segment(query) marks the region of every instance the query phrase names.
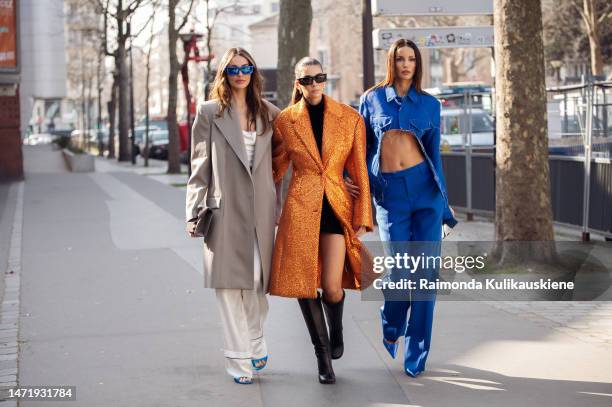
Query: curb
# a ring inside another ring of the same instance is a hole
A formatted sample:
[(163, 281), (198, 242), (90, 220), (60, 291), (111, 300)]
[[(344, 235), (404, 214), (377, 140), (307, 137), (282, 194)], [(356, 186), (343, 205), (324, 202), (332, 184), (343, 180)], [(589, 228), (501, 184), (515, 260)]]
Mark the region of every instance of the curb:
[(20, 298), (20, 285), (22, 242), (23, 208), (24, 182), (19, 182), (17, 186), (17, 200), (10, 242), (8, 268), (4, 274), (5, 287), (3, 299), (0, 310), (0, 406), (13, 407), (18, 406), (18, 401), (14, 399), (8, 399), (8, 389), (14, 388), (18, 386), (19, 324)]

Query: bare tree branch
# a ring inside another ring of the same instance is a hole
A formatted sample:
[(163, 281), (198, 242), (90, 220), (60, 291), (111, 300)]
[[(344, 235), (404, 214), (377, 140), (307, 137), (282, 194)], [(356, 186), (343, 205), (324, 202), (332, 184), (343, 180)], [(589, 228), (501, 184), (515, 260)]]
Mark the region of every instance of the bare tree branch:
[(578, 12), (582, 18), (586, 26), (588, 31), (592, 31), (592, 28), (591, 23), (588, 16), (585, 14), (584, 9), (573, 1), (571, 3), (572, 5)]
[(146, 28), (154, 19), (156, 11), (158, 5), (160, 0), (155, 0), (151, 5), (153, 9), (153, 11), (145, 23), (139, 30), (139, 31), (131, 36), (135, 38), (139, 37)]
[(135, 11), (145, 0), (133, 0), (130, 4), (126, 9), (127, 14), (129, 15), (134, 13)]
[(239, 1), (235, 1), (235, 2), (229, 5), (219, 8), (215, 9), (215, 14), (214, 12), (213, 20), (210, 26), (210, 27), (214, 27), (216, 19), (220, 14), (229, 9), (235, 7), (238, 2)]
[(612, 3), (609, 3), (604, 10), (603, 10), (601, 15), (598, 20), (598, 23), (603, 23), (606, 19), (611, 18), (612, 18)]
[(189, 6), (189, 7), (181, 23), (177, 29), (177, 31), (179, 31), (184, 27), (187, 22), (192, 10), (195, 0), (191, 0)]

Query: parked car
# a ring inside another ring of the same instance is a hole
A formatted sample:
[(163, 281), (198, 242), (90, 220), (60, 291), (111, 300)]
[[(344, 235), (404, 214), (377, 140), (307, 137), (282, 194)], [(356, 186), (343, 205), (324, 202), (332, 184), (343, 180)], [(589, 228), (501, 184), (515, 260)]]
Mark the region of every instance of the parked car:
[[(180, 120), (178, 124), (179, 146), (179, 151), (181, 158), (181, 162), (186, 162), (187, 151), (188, 149), (188, 126), (186, 120)], [(168, 127), (166, 118), (162, 116), (152, 116), (149, 121), (149, 127), (167, 131)], [(144, 117), (138, 124), (138, 128), (144, 128), (146, 123)], [(143, 147), (144, 143), (139, 143), (140, 151), (143, 151)]]
[[(149, 133), (149, 158), (164, 159), (168, 159), (168, 147), (169, 141), (168, 130), (163, 130), (158, 129)], [(144, 144), (141, 151), (145, 152)]]
[(57, 137), (51, 134), (45, 133), (35, 133), (28, 136), (24, 138), (23, 143), (25, 145), (32, 145), (51, 144)]
[(492, 95), (492, 87), (480, 82), (456, 82), (458, 83), (445, 84), (438, 87), (425, 89), (425, 91), (439, 99), (443, 107), (449, 109), (465, 107), (467, 101), (466, 97), (466, 93), (470, 92), (470, 104), (472, 108), (482, 109), (488, 112), (492, 111), (493, 104)]
[(83, 130), (75, 129), (70, 133), (71, 144), (74, 146), (79, 146), (83, 147), (89, 143), (93, 144), (97, 142), (97, 129), (89, 129)]
[[(452, 149), (463, 149), (468, 144), (467, 135), (468, 130), (466, 117), (464, 109), (443, 109), (441, 113), (441, 143), (443, 147), (446, 146)], [(493, 147), (494, 143), (494, 123), (490, 115), (485, 111), (481, 109), (471, 109), (471, 145), (474, 147)]]
[[(141, 155), (145, 148), (145, 140), (146, 126), (139, 126), (134, 129), (135, 137), (135, 155)], [(149, 136), (152, 132), (160, 130), (166, 130), (159, 127), (149, 124)]]

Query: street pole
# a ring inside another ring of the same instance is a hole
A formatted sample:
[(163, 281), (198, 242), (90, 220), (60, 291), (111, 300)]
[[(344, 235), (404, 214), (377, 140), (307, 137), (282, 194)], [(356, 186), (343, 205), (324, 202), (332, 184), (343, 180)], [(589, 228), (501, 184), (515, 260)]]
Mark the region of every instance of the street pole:
[(375, 80), (374, 67), (373, 44), (372, 36), (373, 26), (371, 8), (371, 0), (362, 0), (362, 40), (363, 50), (362, 54), (363, 60), (363, 85), (364, 91), (374, 86)]
[(129, 54), (130, 60), (130, 70), (129, 74), (130, 86), (130, 115), (131, 137), (131, 159), (132, 165), (136, 165), (135, 142), (135, 134), (134, 111), (134, 95), (133, 72), (133, 38), (131, 35), (131, 23), (128, 21), (127, 26), (128, 35), (130, 39), (130, 50)]
[(144, 158), (144, 166), (147, 167), (149, 166), (149, 151), (148, 153), (149, 145), (149, 114), (150, 116), (149, 108), (150, 86), (150, 60), (152, 45), (150, 42), (149, 49), (147, 54), (146, 71), (146, 92), (145, 115), (145, 127), (144, 144), (144, 148), (141, 152)]
[(104, 153), (103, 149), (102, 136), (102, 99), (101, 74), (102, 64), (103, 58), (99, 52), (98, 57), (97, 74), (96, 78), (97, 96), (97, 130), (96, 134), (98, 143), (98, 156), (103, 157)]
[(583, 140), (584, 150), (584, 173), (583, 192), (582, 241), (590, 241), (589, 222), (590, 193), (591, 171), (592, 143), (593, 116), (594, 92), (594, 85), (590, 80), (586, 87), (586, 125), (585, 136)]

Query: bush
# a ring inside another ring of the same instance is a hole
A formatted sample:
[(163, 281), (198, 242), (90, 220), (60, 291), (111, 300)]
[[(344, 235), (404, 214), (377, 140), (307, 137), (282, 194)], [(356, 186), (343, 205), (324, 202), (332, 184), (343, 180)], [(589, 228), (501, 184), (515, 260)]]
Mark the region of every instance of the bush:
[(76, 147), (71, 144), (70, 143), (67, 147), (67, 149), (75, 154), (83, 154), (86, 152), (82, 148)]
[(79, 147), (74, 146), (71, 141), (71, 137), (70, 136), (62, 135), (57, 138), (52, 142), (56, 144), (62, 149), (66, 149), (70, 151), (75, 154), (82, 154), (86, 151)]
[(69, 148), (70, 144), (70, 136), (64, 135), (62, 135), (53, 140), (53, 143), (57, 144), (61, 149), (68, 148)]

